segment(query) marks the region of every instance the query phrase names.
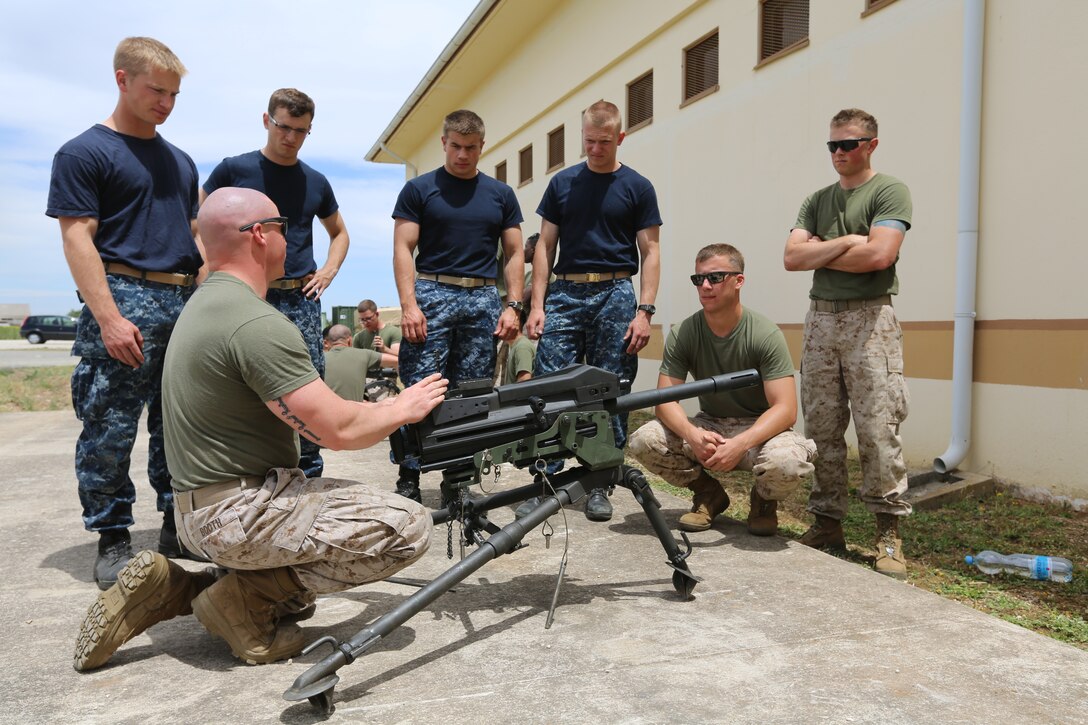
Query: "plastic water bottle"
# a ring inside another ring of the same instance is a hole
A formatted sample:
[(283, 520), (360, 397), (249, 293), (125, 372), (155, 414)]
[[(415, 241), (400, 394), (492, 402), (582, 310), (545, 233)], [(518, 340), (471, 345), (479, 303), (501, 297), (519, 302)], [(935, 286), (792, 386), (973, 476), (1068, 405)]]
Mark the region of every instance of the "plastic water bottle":
[(980, 552), (977, 556), (965, 556), (966, 564), (977, 566), (984, 573), (991, 575), (1004, 572), (1038, 580), (1047, 580), (1066, 583), (1072, 580), (1072, 562), (1065, 558), (1020, 554), (1004, 555), (989, 550)]

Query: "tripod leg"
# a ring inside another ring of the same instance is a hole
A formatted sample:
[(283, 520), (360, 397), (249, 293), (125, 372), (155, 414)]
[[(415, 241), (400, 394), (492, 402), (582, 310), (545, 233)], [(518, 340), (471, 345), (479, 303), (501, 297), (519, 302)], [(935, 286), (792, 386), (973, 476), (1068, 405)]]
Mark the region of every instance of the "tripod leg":
[(512, 522), (481, 543), (478, 548), (389, 612), (377, 619), (346, 642), (339, 645), (332, 637), (325, 637), (310, 645), (303, 653), (308, 653), (321, 644), (328, 643), (333, 646), (333, 652), (301, 674), (284, 694), (284, 699), (291, 701), (309, 700), (317, 708), (326, 713), (330, 712), (333, 687), (340, 679), (335, 670), (350, 663), (398, 627), (494, 558), (510, 552), (528, 533), (558, 511), (561, 506), (570, 504), (573, 496), (576, 500), (584, 494), (579, 484), (575, 481), (566, 487), (558, 489), (555, 496), (545, 500), (526, 517)]
[(660, 509), (660, 504), (654, 495), (643, 473), (639, 469), (623, 465), (618, 484), (632, 491), (636, 500), (642, 507), (668, 557), (668, 565), (674, 570), (673, 579), (674, 590), (684, 599), (690, 599), (696, 584), (701, 580), (692, 574), (688, 568), (686, 560), (693, 550), (686, 535), (681, 533), (687, 551), (681, 551), (670, 530)]

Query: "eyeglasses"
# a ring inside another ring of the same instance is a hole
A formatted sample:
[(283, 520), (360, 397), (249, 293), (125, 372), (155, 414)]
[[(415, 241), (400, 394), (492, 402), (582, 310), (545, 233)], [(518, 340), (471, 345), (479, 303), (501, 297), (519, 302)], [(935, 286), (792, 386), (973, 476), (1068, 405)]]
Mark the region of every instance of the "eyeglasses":
[(361, 315), (359, 317), (360, 322), (367, 324), (372, 321), (378, 319), (378, 315), (371, 314), (371, 315), (365, 317)]
[(269, 115), (269, 120), (279, 131), (285, 135), (288, 135), (294, 133), (306, 136), (310, 135), (311, 131), (309, 128), (305, 129), (293, 127), (279, 122), (273, 117)]
[(245, 232), (250, 230), (257, 224), (281, 224), (281, 233), (286, 236), (288, 229), (288, 217), (280, 216), (258, 220), (245, 225), (239, 228), (239, 232)]
[(715, 271), (704, 274), (694, 274), (690, 276), (692, 284), (697, 287), (702, 286), (704, 281), (708, 281), (713, 285), (719, 284), (725, 280), (728, 276), (744, 274), (743, 272), (735, 271)]
[(872, 140), (872, 137), (863, 137), (865, 138), (838, 140), (840, 141), (830, 141), (826, 142), (829, 152), (834, 153), (840, 148), (845, 152), (851, 152), (857, 148), (861, 142), (867, 142)]

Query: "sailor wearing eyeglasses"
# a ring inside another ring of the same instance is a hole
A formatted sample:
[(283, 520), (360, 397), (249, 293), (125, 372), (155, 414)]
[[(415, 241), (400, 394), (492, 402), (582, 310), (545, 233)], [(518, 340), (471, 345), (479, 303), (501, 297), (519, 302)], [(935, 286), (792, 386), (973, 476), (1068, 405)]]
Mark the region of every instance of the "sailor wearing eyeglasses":
[[(314, 366), (324, 378), (325, 366), (321, 328), (320, 298), (336, 276), (345, 259), (349, 246), (349, 236), (332, 188), (326, 177), (299, 159), (298, 155), (312, 128), (315, 106), (309, 95), (293, 88), (282, 88), (272, 94), (262, 121), (267, 132), (266, 144), (262, 149), (224, 159), (212, 172), (201, 189), (201, 202), (217, 188), (232, 187), (255, 189), (269, 196), (289, 222), (287, 258), (284, 277), (270, 283), (266, 300), (293, 321), (303, 334)], [(320, 448), (304, 438), (300, 466), (310, 477), (320, 476), (323, 470)], [(318, 269), (314, 254), (313, 222), (316, 217), (325, 228), (331, 241), (325, 263)]]
[(906, 233), (911, 224), (912, 204), (909, 189), (901, 181), (871, 169), (871, 158), (879, 143), (877, 120), (861, 109), (845, 109), (832, 117), (828, 147), (839, 180), (806, 198), (785, 246), (784, 263), (788, 271), (813, 270), (810, 309), (806, 317), (801, 370), (801, 394), (806, 433), (814, 439), (820, 452), (808, 508), (817, 519), (800, 541), (816, 548), (844, 548), (845, 542), (841, 522), (847, 511), (848, 498), (845, 431), (853, 415), (863, 479), (857, 494), (877, 519), (877, 556), (873, 567), (880, 573), (900, 578), (906, 577), (906, 564), (898, 531), (899, 518), (912, 512), (910, 504), (901, 498), (908, 488), (899, 427), (908, 414), (909, 398), (903, 375), (902, 333), (890, 300), (899, 291), (895, 265)]
[(694, 491), (692, 510), (680, 518), (679, 527), (686, 531), (705, 531), (730, 504), (729, 496), (710, 471), (746, 470), (754, 474), (747, 527), (752, 535), (771, 536), (777, 532), (777, 503), (792, 494), (813, 468), (816, 446), (792, 429), (797, 411), (793, 364), (783, 333), (771, 320), (741, 305), (740, 292), (745, 280), (743, 255), (729, 244), (710, 244), (697, 253), (693, 281), (702, 309), (672, 328), (666, 340), (657, 388), (682, 384), (690, 373), (695, 380), (754, 367), (760, 374), (763, 385), (699, 396), (700, 413), (690, 419), (677, 401), (656, 406), (656, 418), (630, 435), (629, 451), (642, 465), (671, 484)]

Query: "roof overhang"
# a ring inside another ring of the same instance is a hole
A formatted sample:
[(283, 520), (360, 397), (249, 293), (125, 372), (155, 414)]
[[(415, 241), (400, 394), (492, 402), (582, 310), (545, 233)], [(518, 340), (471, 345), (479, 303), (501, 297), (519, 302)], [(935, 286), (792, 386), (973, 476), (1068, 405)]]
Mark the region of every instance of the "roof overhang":
[(436, 119), (444, 118), (449, 112), (465, 106), (466, 102), (477, 89), (525, 39), (559, 3), (543, 0), (481, 0), (438, 57), (365, 156), (366, 161), (409, 164), (406, 159), (434, 133)]

